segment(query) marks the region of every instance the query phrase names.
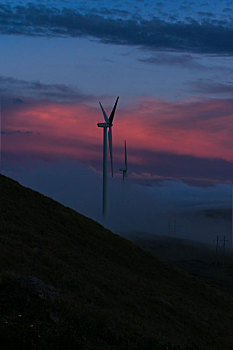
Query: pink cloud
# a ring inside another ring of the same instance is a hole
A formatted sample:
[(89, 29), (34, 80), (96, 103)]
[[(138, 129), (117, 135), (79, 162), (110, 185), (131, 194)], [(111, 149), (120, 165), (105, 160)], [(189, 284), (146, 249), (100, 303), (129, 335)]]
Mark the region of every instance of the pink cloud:
[[(120, 163), (123, 152), (123, 142), (126, 138), (130, 152), (129, 156), (131, 164), (147, 166), (152, 157), (147, 157), (147, 153), (165, 153), (211, 159), (219, 159), (229, 162), (233, 162), (233, 100), (185, 100), (174, 103), (153, 99), (138, 99), (134, 104), (118, 108), (114, 122), (113, 132), (115, 157)], [(98, 104), (94, 107), (80, 103), (73, 104), (27, 101), (3, 111), (3, 118), (2, 129), (13, 134), (2, 135), (3, 141), (3, 152), (24, 153), (29, 153), (33, 155), (71, 157), (78, 160), (93, 163), (102, 159), (102, 129), (97, 128), (97, 122), (101, 122), (103, 118)], [(12, 132), (19, 129), (21, 133)], [(28, 130), (31, 134), (25, 134)]]

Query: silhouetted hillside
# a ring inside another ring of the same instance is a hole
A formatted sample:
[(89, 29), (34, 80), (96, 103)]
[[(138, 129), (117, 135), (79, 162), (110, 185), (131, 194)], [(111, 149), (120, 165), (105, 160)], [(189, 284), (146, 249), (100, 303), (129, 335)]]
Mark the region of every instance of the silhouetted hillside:
[[(192, 276), (157, 259), (132, 243), (114, 234), (97, 223), (58, 203), (34, 191), (23, 187), (16, 182), (0, 174), (1, 205), (0, 250), (1, 281), (0, 286), (0, 325), (1, 349), (84, 349), (169, 349), (190, 346), (195, 349), (233, 349), (233, 298), (200, 282)], [(172, 344), (168, 346), (162, 344)]]

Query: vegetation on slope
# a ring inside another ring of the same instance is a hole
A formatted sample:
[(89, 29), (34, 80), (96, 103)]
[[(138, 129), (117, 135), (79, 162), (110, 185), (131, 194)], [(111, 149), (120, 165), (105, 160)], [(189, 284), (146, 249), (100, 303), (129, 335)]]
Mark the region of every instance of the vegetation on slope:
[[(232, 297), (209, 287), (191, 276), (155, 258), (132, 243), (114, 234), (97, 223), (58, 203), (34, 191), (25, 188), (7, 177), (0, 175), (1, 204), (0, 213), (1, 222), (0, 231), (0, 333), (2, 349), (12, 349), (12, 342), (22, 348), (55, 349), (170, 349), (174, 347), (206, 349), (231, 349), (233, 341), (232, 327), (233, 323), (233, 301)], [(33, 276), (47, 284), (55, 287), (58, 294), (55, 298), (46, 297), (22, 286), (19, 282), (22, 276)]]

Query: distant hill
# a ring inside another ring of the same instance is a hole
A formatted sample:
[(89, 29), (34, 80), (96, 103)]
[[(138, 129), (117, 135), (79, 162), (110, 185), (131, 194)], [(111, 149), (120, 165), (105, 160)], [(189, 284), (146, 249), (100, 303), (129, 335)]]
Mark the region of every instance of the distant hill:
[(126, 232), (123, 236), (129, 239), (137, 245), (150, 252), (156, 257), (170, 262), (174, 265), (188, 272), (209, 284), (228, 292), (232, 295), (233, 293), (233, 253), (232, 248), (229, 247), (229, 241), (224, 248), (223, 236), (222, 238), (220, 235), (217, 252), (216, 249), (216, 242), (212, 241), (212, 245), (195, 241), (173, 237), (149, 234), (144, 232)]
[(117, 349), (233, 349), (233, 297), (205, 284), (188, 274), (156, 258), (129, 241), (113, 233), (94, 221), (32, 190), (25, 188), (18, 183), (0, 174), (1, 205), (0, 210), (0, 340), (2, 349)]
[(214, 219), (217, 218), (218, 218), (230, 221), (232, 220), (232, 210), (231, 208), (225, 209), (221, 209), (221, 208), (219, 209), (208, 209), (198, 212), (201, 214)]

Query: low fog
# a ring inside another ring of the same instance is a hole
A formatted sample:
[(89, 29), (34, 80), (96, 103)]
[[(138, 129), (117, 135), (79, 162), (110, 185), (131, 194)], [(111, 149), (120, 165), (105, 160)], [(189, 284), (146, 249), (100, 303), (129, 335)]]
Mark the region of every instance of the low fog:
[(179, 181), (165, 181), (149, 186), (144, 186), (132, 183), (129, 175), (124, 184), (120, 175), (116, 170), (116, 175), (113, 179), (109, 177), (108, 196), (108, 214), (107, 219), (103, 220), (102, 215), (102, 174), (74, 161), (47, 161), (31, 160), (23, 165), (9, 165), (3, 169), (2, 173), (18, 181), (23, 185), (38, 191), (87, 216), (99, 222), (116, 233), (124, 235), (140, 232), (159, 235), (170, 236), (214, 244), (217, 234), (221, 237), (226, 236), (229, 246), (231, 242), (231, 185), (217, 185), (213, 187), (196, 187), (185, 184)]

